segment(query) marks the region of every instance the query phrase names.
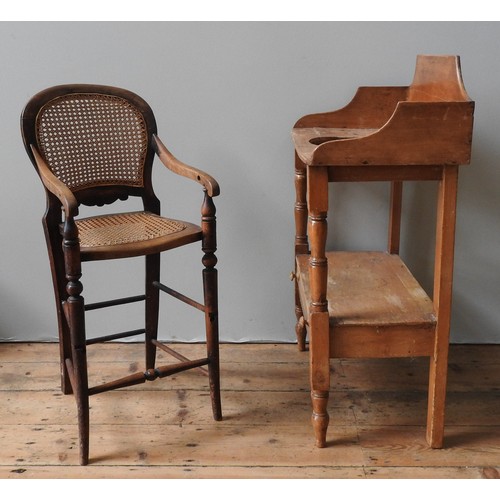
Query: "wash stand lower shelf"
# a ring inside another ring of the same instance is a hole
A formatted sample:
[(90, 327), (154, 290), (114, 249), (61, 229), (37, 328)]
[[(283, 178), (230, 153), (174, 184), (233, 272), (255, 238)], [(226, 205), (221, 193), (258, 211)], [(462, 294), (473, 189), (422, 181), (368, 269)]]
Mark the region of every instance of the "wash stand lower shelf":
[[(328, 252), (328, 291), (329, 323), (331, 331), (330, 358), (430, 356), (434, 345), (434, 334), (436, 319), (432, 301), (412, 275), (400, 257), (383, 252)], [(302, 301), (305, 305), (304, 312), (305, 324), (309, 323), (309, 306), (311, 299), (309, 276), (309, 257), (305, 255), (297, 255), (297, 279)], [(418, 331), (418, 335), (408, 336), (408, 330)]]

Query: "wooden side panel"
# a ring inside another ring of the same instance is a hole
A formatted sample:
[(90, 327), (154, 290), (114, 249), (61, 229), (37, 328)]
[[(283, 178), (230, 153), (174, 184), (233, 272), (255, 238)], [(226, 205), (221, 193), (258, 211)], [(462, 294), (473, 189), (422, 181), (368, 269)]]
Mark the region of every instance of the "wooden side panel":
[(378, 358), (431, 356), (433, 350), (435, 334), (435, 327), (431, 325), (418, 327), (401, 325), (402, 326), (370, 327), (345, 327), (339, 326), (334, 328), (331, 334), (330, 345), (330, 358)]
[(413, 81), (409, 88), (408, 96), (408, 100), (426, 102), (444, 100), (450, 101), (454, 100), (459, 101), (464, 101), (469, 100), (463, 84), (460, 65), (460, 60), (458, 56), (442, 56), (418, 55)]
[(392, 114), (394, 109), (398, 102), (406, 99), (408, 87), (360, 87), (350, 102), (343, 108), (330, 112), (307, 115), (298, 120), (293, 128), (314, 127), (359, 128), (379, 128), (389, 119)]
[(400, 102), (396, 107), (392, 118), (376, 132), (365, 137), (327, 142), (317, 147), (310, 164), (319, 165), (428, 165), (451, 164), (462, 165), (470, 163), (474, 102)]

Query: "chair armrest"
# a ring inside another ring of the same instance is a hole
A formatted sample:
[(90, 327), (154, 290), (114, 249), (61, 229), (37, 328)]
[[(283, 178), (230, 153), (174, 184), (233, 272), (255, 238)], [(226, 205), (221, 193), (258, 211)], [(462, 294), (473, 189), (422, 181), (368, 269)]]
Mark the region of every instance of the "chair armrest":
[(162, 163), (169, 169), (175, 173), (194, 180), (202, 185), (206, 190), (210, 197), (214, 197), (220, 195), (220, 189), (217, 181), (205, 172), (183, 163), (173, 156), (170, 152), (156, 135), (153, 135), (153, 147)]
[(46, 189), (58, 198), (61, 202), (64, 208), (66, 218), (72, 218), (78, 215), (78, 203), (72, 191), (60, 180), (55, 176), (34, 145), (31, 144), (30, 147), (36, 162), (41, 179)]

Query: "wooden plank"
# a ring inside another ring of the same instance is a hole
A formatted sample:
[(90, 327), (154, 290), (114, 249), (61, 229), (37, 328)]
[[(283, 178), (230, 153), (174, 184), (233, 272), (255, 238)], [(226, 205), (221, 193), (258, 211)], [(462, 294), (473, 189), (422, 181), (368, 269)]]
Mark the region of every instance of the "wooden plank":
[[(205, 377), (194, 373), (183, 382), (148, 384), (136, 389), (116, 391), (91, 397), (91, 466), (78, 467), (76, 409), (72, 395), (64, 396), (59, 391), (58, 363), (56, 359), (48, 364), (42, 360), (58, 354), (58, 344), (35, 344), (19, 351), (19, 344), (0, 345), (1, 404), (0, 409), (0, 477), (81, 478), (91, 477), (270, 478), (276, 477), (317, 478), (439, 478), (498, 477), (500, 460), (500, 395), (498, 377), (500, 346), (452, 346), (451, 350), (444, 450), (430, 450), (425, 443), (425, 419), (428, 360), (423, 358), (375, 360), (353, 359), (331, 360), (332, 380), (328, 409), (331, 419), (326, 448), (316, 450), (309, 422), (311, 411), (308, 389), (308, 354), (296, 352), (296, 345), (227, 345), (227, 361), (223, 367), (223, 421), (216, 423), (212, 419)], [(128, 358), (112, 364), (116, 349), (105, 346), (92, 362), (97, 371), (129, 369), (138, 352), (142, 363), (142, 346), (120, 344)], [(188, 356), (200, 346), (185, 345), (183, 352)], [(37, 386), (36, 374), (42, 374), (42, 384)]]
[[(362, 390), (422, 390), (427, 387), (429, 363), (428, 358), (351, 359), (330, 360), (331, 384), (331, 391)], [(303, 362), (291, 363), (262, 363), (258, 362), (242, 364), (234, 363), (223, 364), (221, 370), (221, 383), (223, 391), (296, 391), (309, 392), (308, 353), (297, 353)], [(0, 368), (0, 392), (7, 390), (60, 392), (58, 362), (46, 363), (20, 363), (6, 364)], [(461, 392), (499, 390), (498, 374), (499, 363), (471, 364), (452, 361), (449, 366), (448, 390)], [(207, 391), (208, 381), (206, 376), (195, 370), (127, 389), (133, 391), (195, 390)], [(90, 365), (92, 382), (99, 383), (134, 371), (139, 367), (133, 362), (117, 362), (113, 363), (94, 363)]]
[(349, 326), (333, 326), (330, 344), (330, 358), (381, 358), (431, 356), (434, 342), (434, 326), (430, 325), (425, 327), (417, 326), (411, 327), (411, 336), (408, 326), (379, 326), (378, 327), (368, 326), (355, 327)]
[[(231, 390), (254, 391), (257, 386), (262, 390), (309, 391), (308, 382), (308, 363), (262, 363), (256, 362), (244, 365), (235, 363), (223, 365), (221, 369), (221, 385), (223, 390)], [(16, 390), (24, 390), (28, 391), (41, 390), (56, 392), (60, 390), (59, 379), (59, 366), (58, 362), (46, 363), (20, 363), (5, 365), (0, 372), (0, 387), (12, 386), (14, 380)], [(191, 370), (162, 379), (149, 382), (127, 389), (135, 391), (145, 391), (152, 390), (159, 391), (171, 389), (187, 389), (208, 390), (208, 377), (196, 370)], [(89, 363), (89, 384), (96, 385), (141, 370), (141, 365), (136, 362), (117, 362), (111, 363)]]
[[(308, 354), (299, 352), (295, 343), (224, 343), (220, 345), (221, 355), (221, 360), (225, 365), (235, 363), (252, 363), (256, 356), (260, 362), (283, 363), (308, 361)], [(59, 352), (58, 343), (28, 343), (24, 342), (6, 343), (0, 343), (0, 364), (8, 363), (29, 362), (34, 363), (53, 362), (58, 360)], [(449, 363), (480, 365), (494, 364), (500, 366), (500, 345), (490, 344), (450, 344)], [(88, 348), (88, 358), (94, 362), (112, 361), (116, 360), (142, 362), (143, 358), (143, 344), (134, 342), (114, 342)], [(170, 345), (186, 356), (191, 358), (202, 357), (206, 350), (204, 344), (190, 343), (175, 343)], [(167, 361), (173, 359), (162, 352), (158, 352), (158, 359)]]
[[(131, 391), (119, 390), (91, 397), (91, 420), (93, 424), (103, 424), (114, 422), (118, 425), (130, 423), (163, 423), (167, 425), (203, 424), (209, 426), (213, 423), (211, 408), (208, 393), (195, 390), (176, 389), (160, 391)], [(311, 412), (311, 404), (309, 392), (249, 391), (224, 391), (222, 395), (224, 426), (255, 425), (286, 426), (303, 425), (307, 433)], [(40, 424), (63, 425), (75, 424), (76, 406), (71, 395), (64, 396), (60, 393), (16, 391), (3, 393), (0, 409), (0, 422), (5, 425), (16, 425), (20, 423), (33, 426)], [(330, 402), (332, 417), (338, 425), (355, 425), (355, 418), (352, 408), (352, 398), (346, 393), (341, 393), (332, 398)]]
[(497, 468), (487, 467), (331, 467), (326, 466), (309, 468), (299, 466), (295, 467), (223, 467), (191, 466), (134, 466), (128, 467), (91, 465), (85, 467), (62, 465), (56, 467), (44, 466), (28, 466), (18, 468), (6, 467), (0, 467), (0, 478), (7, 479), (150, 479), (304, 479), (470, 479), (500, 478), (500, 472)]
[[(355, 420), (360, 426), (384, 426), (397, 425), (401, 426), (408, 425), (412, 426), (425, 424), (427, 405), (427, 391), (372, 391), (351, 391), (343, 394), (341, 398), (350, 401)], [(446, 419), (447, 425), (456, 426), (498, 426), (500, 411), (500, 393), (496, 392), (449, 392), (447, 396), (447, 402)], [(334, 395), (331, 400), (336, 400)]]
[[(250, 466), (273, 467), (296, 466), (298, 456), (302, 467), (331, 466), (362, 466), (364, 462), (363, 451), (357, 443), (357, 427), (336, 427), (335, 437), (331, 442), (336, 444), (322, 451), (315, 447), (310, 430), (301, 425), (289, 426), (244, 425), (230, 426), (223, 421), (207, 425), (190, 425), (176, 426), (161, 424), (138, 425), (122, 424), (91, 425), (90, 462), (100, 465), (142, 466), (150, 465), (193, 466)], [(76, 424), (64, 426), (40, 425), (35, 427), (23, 425), (11, 426), (0, 425), (0, 438), (2, 445), (0, 452), (0, 464), (21, 467), (28, 465), (65, 465), (76, 464), (78, 459), (77, 430)]]
[[(434, 325), (436, 321), (432, 302), (399, 257), (381, 252), (328, 252), (328, 308), (332, 326), (382, 326), (389, 325), (422, 326)], [(300, 254), (297, 258), (300, 285), (304, 302), (303, 306), (307, 311), (309, 299), (308, 256)]]
[(348, 166), (334, 166), (328, 167), (328, 178), (329, 182), (360, 182), (405, 181), (436, 181), (441, 179), (442, 175), (442, 167), (429, 165), (424, 167), (416, 165), (403, 165), (396, 168), (392, 165), (362, 166), (356, 166), (350, 165)]
[(358, 427), (359, 441), (365, 455), (367, 466), (398, 466), (415, 467), (424, 464), (428, 467), (497, 467), (500, 463), (500, 426), (485, 427), (467, 426), (454, 426), (448, 425), (445, 430), (444, 449), (433, 449), (428, 446), (425, 436), (425, 425), (416, 427), (410, 426), (399, 427), (393, 426), (388, 427), (382, 426)]
[[(259, 361), (276, 363), (299, 362), (308, 354), (299, 353), (295, 343), (224, 343), (220, 344), (221, 361), (225, 364), (236, 363), (248, 363), (250, 358), (257, 356)], [(0, 363), (16, 363), (20, 361), (37, 363), (58, 361), (59, 347), (58, 342), (26, 342), (4, 343), (0, 342)], [(109, 361), (114, 362), (118, 360), (143, 363), (144, 355), (143, 343), (133, 342), (110, 342), (96, 346), (88, 346), (87, 351), (87, 356), (90, 361), (97, 362), (104, 362)], [(206, 355), (206, 348), (204, 343), (174, 343), (167, 344), (186, 356), (194, 359)], [(158, 350), (157, 359), (163, 361), (172, 360), (172, 357)]]
[(490, 479), (500, 477), (500, 470), (489, 467), (384, 467), (376, 468), (354, 467), (316, 467), (312, 468), (298, 467), (202, 467), (149, 466), (137, 467), (99, 466), (95, 465), (90, 467), (62, 466), (53, 467), (31, 466), (16, 468), (0, 467), (0, 478), (5, 479), (160, 479), (362, 479), (366, 478), (377, 479)]
[[(494, 345), (482, 344), (484, 345), (464, 344), (451, 344), (450, 347), (449, 361), (451, 365), (456, 365), (457, 370), (464, 369), (473, 369), (483, 367), (493, 373), (500, 368), (500, 344)], [(352, 364), (359, 363), (363, 364), (368, 363), (383, 364), (383, 361), (376, 360), (350, 359), (342, 362)], [(428, 359), (417, 359), (412, 362), (425, 364), (428, 368)], [(399, 362), (404, 364), (409, 361), (401, 360)], [(475, 381), (471, 380), (472, 384)]]
[(479, 479), (483, 479), (493, 474), (499, 474), (496, 469), (485, 467), (472, 467), (467, 466), (463, 467), (369, 467), (365, 468), (366, 477), (374, 479)]
[[(428, 358), (399, 358), (392, 359), (358, 359), (341, 360), (341, 369), (337, 371), (337, 375), (332, 375), (332, 386), (339, 390), (383, 390), (387, 391), (396, 390), (408, 391), (415, 390), (423, 390), (427, 388), (429, 362)], [(448, 378), (448, 392), (495, 391), (499, 390), (498, 365), (492, 364), (481, 366), (471, 366), (467, 364), (451, 363)]]
[[(284, 467), (232, 466), (224, 467), (199, 465), (163, 466), (101, 466), (96, 464), (84, 467), (65, 465), (59, 465), (54, 467), (25, 465), (16, 468), (0, 466), (0, 478), (21, 479), (158, 479), (362, 479), (366, 477), (364, 467), (338, 467), (324, 466), (310, 467), (292, 466)], [(450, 472), (448, 477), (453, 477)], [(462, 475), (463, 471), (457, 471)]]
[[(172, 425), (194, 424), (199, 423), (209, 425), (213, 422), (210, 408), (207, 402), (208, 394), (197, 391), (173, 390), (169, 391), (150, 391), (138, 392), (119, 391), (93, 397), (91, 401), (91, 419), (93, 423), (102, 424), (113, 421), (117, 423), (159, 421)], [(426, 390), (388, 391), (376, 390), (331, 391), (328, 408), (332, 421), (337, 425), (421, 425), (425, 422)], [(311, 410), (310, 394), (290, 392), (248, 392), (232, 391), (223, 393), (224, 419), (228, 425), (272, 425), (287, 426), (302, 423), (308, 428)], [(35, 426), (40, 423), (56, 425), (68, 425), (74, 423), (76, 408), (73, 398), (59, 393), (13, 391), (3, 394), (0, 410), (0, 421), (6, 425), (15, 425), (19, 423), (19, 415), (23, 415), (22, 423)], [(500, 392), (449, 392), (447, 400), (447, 423), (451, 425), (466, 425), (497, 426), (500, 412)], [(148, 417), (144, 416), (144, 408), (148, 408)]]
[[(193, 425), (173, 426), (157, 424), (151, 425), (92, 425), (91, 442), (91, 463), (99, 465), (146, 466), (170, 465), (175, 466), (248, 466), (275, 467), (296, 466), (299, 456), (301, 467), (335, 466), (351, 467), (355, 466), (428, 467), (498, 467), (500, 454), (500, 427), (447, 426), (445, 440), (446, 447), (440, 450), (429, 449), (425, 437), (425, 426), (333, 426), (329, 431), (326, 448), (317, 449), (312, 441), (310, 432), (304, 432), (304, 425), (290, 426), (284, 428), (255, 425), (235, 427), (217, 423), (213, 425)], [(77, 463), (77, 425), (60, 426), (42, 425), (36, 427), (0, 425), (0, 436), (3, 444), (0, 450), (0, 463), (5, 466), (22, 467), (29, 465), (69, 465)]]
[(460, 365), (469, 365), (472, 367), (482, 365), (487, 365), (494, 364), (500, 366), (500, 345), (486, 344), (450, 344), (449, 363)]

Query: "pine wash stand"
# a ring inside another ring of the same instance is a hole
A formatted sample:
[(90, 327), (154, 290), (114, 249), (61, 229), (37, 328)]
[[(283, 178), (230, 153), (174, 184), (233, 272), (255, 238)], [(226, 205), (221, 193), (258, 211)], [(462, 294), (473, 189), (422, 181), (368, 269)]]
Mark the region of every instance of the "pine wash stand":
[[(292, 134), (295, 150), (296, 226), (295, 249), (296, 331), (300, 351), (305, 349), (306, 331), (309, 335), (312, 420), (317, 447), (325, 447), (329, 416), (327, 410), (330, 381), (329, 358), (380, 358), (430, 356), (427, 428), (427, 442), (433, 448), (443, 447), (444, 419), (451, 304), (458, 166), (470, 162), (474, 104), (468, 97), (462, 81), (459, 57), (418, 55), (413, 82), (407, 87), (361, 87), (347, 106), (336, 111), (307, 115), (296, 122)], [(391, 183), (391, 193), (387, 252), (326, 252), (329, 182), (356, 182), (387, 181)], [(403, 181), (437, 181), (438, 188), (433, 299), (429, 298), (399, 256)]]

